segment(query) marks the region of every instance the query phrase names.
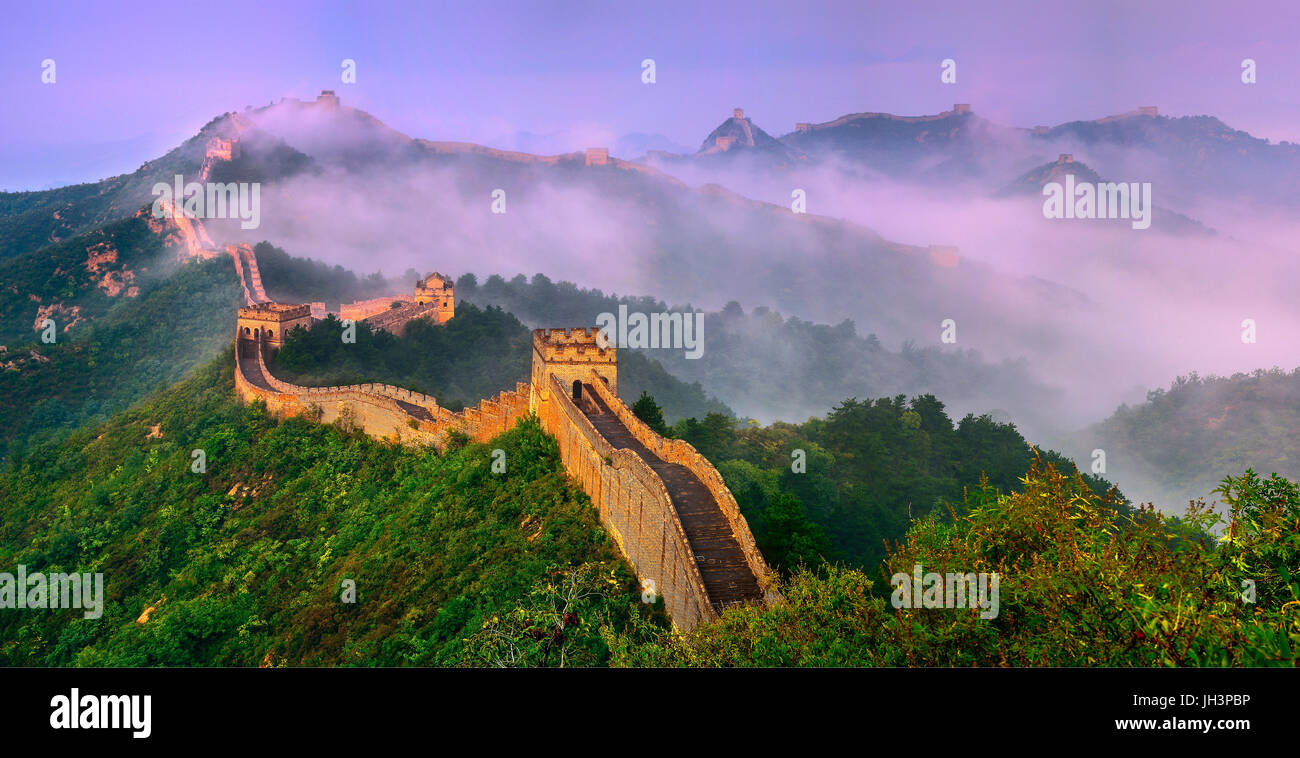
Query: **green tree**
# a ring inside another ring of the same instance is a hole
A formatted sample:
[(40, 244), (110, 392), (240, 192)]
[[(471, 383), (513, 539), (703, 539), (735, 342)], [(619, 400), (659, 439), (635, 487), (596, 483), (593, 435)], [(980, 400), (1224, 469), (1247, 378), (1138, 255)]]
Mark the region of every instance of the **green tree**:
[(632, 404), (631, 409), (634, 415), (661, 436), (670, 436), (669, 430), (665, 422), (662, 409), (651, 395), (643, 391), (640, 397)]

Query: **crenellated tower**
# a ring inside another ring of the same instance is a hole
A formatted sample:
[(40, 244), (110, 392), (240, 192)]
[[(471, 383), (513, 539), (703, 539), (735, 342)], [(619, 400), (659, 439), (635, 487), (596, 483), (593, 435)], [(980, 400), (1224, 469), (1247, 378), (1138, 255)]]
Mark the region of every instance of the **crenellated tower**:
[(613, 393), (617, 395), (617, 348), (599, 345), (600, 328), (589, 327), (564, 329), (534, 329), (533, 334), (532, 369), (531, 382), (533, 393), (530, 405), (535, 412), (541, 399), (537, 393), (550, 393), (550, 376), (556, 376), (563, 386), (572, 389), (581, 383), (590, 381), (593, 369)]

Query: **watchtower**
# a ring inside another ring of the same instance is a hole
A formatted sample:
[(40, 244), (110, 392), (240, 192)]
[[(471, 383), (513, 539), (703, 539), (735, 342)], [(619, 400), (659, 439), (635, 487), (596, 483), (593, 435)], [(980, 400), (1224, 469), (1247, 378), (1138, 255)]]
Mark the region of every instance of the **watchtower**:
[(969, 104), (958, 103), (953, 105), (953, 112), (958, 115), (967, 114), (971, 113), (971, 105)]
[(565, 329), (537, 329), (533, 331), (532, 373), (531, 380), (534, 393), (533, 410), (539, 395), (548, 396), (551, 390), (550, 377), (556, 376), (565, 388), (571, 392), (582, 383), (590, 381), (592, 369), (605, 381), (611, 392), (617, 395), (617, 350), (612, 346), (602, 347), (598, 341), (600, 330), (594, 327)]
[(240, 158), (240, 147), (238, 138), (227, 139), (220, 137), (211, 137), (206, 144), (205, 156), (206, 158), (230, 161)]
[(414, 296), (416, 305), (431, 304), (435, 306), (435, 312), (432, 318), (434, 323), (441, 324), (451, 319), (454, 315), (455, 302), (454, 297), (454, 284), (450, 278), (435, 271), (430, 274), (423, 279), (416, 282)]
[(585, 166), (600, 166), (607, 165), (608, 161), (608, 148), (587, 148), (585, 152)]
[(733, 118), (739, 120), (744, 118), (743, 109), (741, 108), (734, 108), (733, 111)]
[(340, 103), (340, 98), (336, 95), (334, 90), (322, 90), (321, 94), (317, 97), (316, 102), (324, 107), (333, 109), (338, 107)]
[(264, 347), (274, 349), (282, 347), (286, 333), (299, 325), (308, 329), (312, 326), (311, 304), (259, 303), (239, 308), (237, 318), (237, 334), (242, 350), (260, 340)]

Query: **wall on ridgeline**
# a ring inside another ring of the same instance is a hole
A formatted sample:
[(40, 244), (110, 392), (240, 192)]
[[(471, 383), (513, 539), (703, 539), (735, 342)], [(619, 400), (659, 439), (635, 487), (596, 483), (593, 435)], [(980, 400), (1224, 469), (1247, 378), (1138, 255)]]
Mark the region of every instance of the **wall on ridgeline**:
[(306, 415), (328, 424), (345, 418), (372, 437), (389, 440), (442, 446), (449, 431), (461, 431), (480, 443), (511, 429), (516, 420), (529, 411), (529, 385), (523, 383), (460, 413), (453, 412), (439, 406), (433, 397), (391, 385), (379, 383), (326, 387), (309, 387), (292, 384), (275, 378), (268, 370), (259, 341), (241, 339), (236, 354), (236, 391), (244, 402), (261, 399), (270, 411), (281, 417)]
[(764, 589), (769, 603), (778, 600), (772, 589), (770, 571), (740, 510), (738, 504), (717, 469), (689, 443), (683, 440), (665, 438), (656, 433), (631, 412), (630, 408), (602, 382), (591, 380), (590, 385), (636, 439), (653, 453), (666, 462), (680, 464), (692, 472), (710, 492), (726, 518), (752, 572), (760, 587)]
[[(566, 471), (579, 482), (599, 511), (600, 519), (642, 580), (653, 580), (656, 593), (662, 597), (675, 626), (686, 631), (716, 618), (687, 538), (663, 482), (640, 456), (627, 450), (613, 448), (575, 404), (558, 378), (550, 375), (548, 385), (537, 392), (537, 412), (542, 426), (556, 438)], [(593, 374), (592, 384), (602, 381)]]

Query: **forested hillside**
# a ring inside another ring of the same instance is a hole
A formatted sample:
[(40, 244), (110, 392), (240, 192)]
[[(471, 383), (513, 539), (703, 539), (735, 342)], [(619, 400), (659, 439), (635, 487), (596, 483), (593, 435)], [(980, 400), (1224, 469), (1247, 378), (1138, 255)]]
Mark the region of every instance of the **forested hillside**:
[[(814, 418), (802, 424), (738, 425), (735, 420), (719, 414), (680, 420), (666, 431), (691, 443), (717, 467), (736, 498), (768, 560), (781, 569), (839, 563), (873, 572), (885, 556), (887, 541), (900, 541), (912, 524), (931, 514), (943, 520), (964, 501), (966, 494), (986, 485), (1004, 493), (1017, 488), (1037, 456), (1067, 472), (1076, 472), (1074, 464), (1053, 451), (1035, 451), (1014, 425), (968, 414), (954, 425), (941, 401), (929, 394), (906, 399), (903, 395), (873, 400), (846, 399), (824, 418)], [(646, 397), (632, 407), (639, 416), (655, 427), (657, 414), (653, 398)], [(1104, 495), (1112, 485), (1100, 477), (1083, 475), (1094, 494)], [(1119, 510), (1129, 513), (1122, 494), (1115, 492)]]
[(20, 454), (29, 441), (57, 438), (86, 423), (96, 424), (152, 393), (173, 384), (229, 344), (241, 295), (231, 259), (225, 257), (185, 265), (166, 280), (143, 282), (139, 296), (121, 300), (101, 318), (59, 335), (54, 345), (31, 341), (21, 347), (12, 344), (0, 358), (7, 369), (0, 372), (0, 411), (6, 422), (0, 430), (0, 448), (5, 462)]
[[(1234, 538), (1222, 545), (1204, 538), (1208, 514), (1177, 523), (1150, 511), (1129, 516), (1080, 480), (1036, 464), (1013, 495), (973, 492), (965, 513), (949, 524), (931, 515), (915, 522), (881, 574), (841, 568), (796, 574), (783, 585), (784, 604), (730, 611), (721, 621), (682, 637), (643, 627), (630, 634), (606, 630), (615, 666), (991, 666), (1296, 666), (1300, 636), (1300, 489), (1280, 476), (1262, 480), (1250, 471), (1225, 483), (1224, 497), (1233, 503)], [(899, 608), (900, 586), (887, 581), (896, 572), (910, 579), (918, 564), (924, 572), (998, 575), (998, 605), (992, 618), (979, 608)], [(1257, 590), (1247, 599), (1247, 579)]]
[(1135, 498), (1175, 513), (1197, 498), (1208, 498), (1224, 472), (1251, 468), (1264, 473), (1277, 473), (1292, 479), (1300, 479), (1300, 368), (1289, 372), (1277, 368), (1227, 377), (1191, 375), (1177, 378), (1168, 388), (1149, 392), (1144, 404), (1121, 407), (1109, 418), (1087, 429), (1061, 445), (1077, 455), (1088, 456), (1095, 449), (1105, 450), (1109, 474)]
[[(188, 380), (100, 426), (84, 428), (63, 442), (40, 447), (0, 477), (0, 563), (36, 572), (103, 571), (106, 609), (98, 620), (74, 610), (0, 614), (0, 664), (23, 665), (600, 665), (608, 655), (598, 629), (607, 623), (621, 629), (631, 613), (660, 625), (664, 616), (640, 602), (640, 590), (581, 489), (564, 475), (554, 441), (528, 422), (486, 445), (468, 445), (440, 455), (432, 450), (388, 445), (350, 431), (300, 420), (278, 421), (258, 405), (243, 408), (234, 401), (232, 350), (228, 350)], [(491, 450), (505, 451), (506, 472), (490, 474)], [(345, 580), (355, 582), (355, 602), (346, 602)], [(204, 471), (196, 471), (195, 449), (203, 451)]]
[[(1225, 543), (1207, 537), (1212, 513), (1173, 521), (1151, 511), (1133, 513), (1111, 492), (1037, 462), (1004, 493), (989, 483), (964, 489), (949, 509), (916, 513), (881, 568), (784, 564), (783, 602), (769, 608), (734, 609), (687, 636), (670, 635), (662, 611), (648, 604), (579, 486), (563, 473), (554, 441), (530, 419), (484, 446), (456, 441), (444, 452), (377, 442), (353, 430), (296, 419), (278, 421), (260, 406), (234, 402), (231, 349), (185, 381), (102, 424), (38, 447), (0, 476), (0, 562), (34, 571), (103, 571), (106, 609), (99, 619), (74, 610), (0, 614), (0, 663), (30, 665), (961, 665), (1293, 665), (1300, 634), (1300, 491), (1282, 477), (1261, 479), (1251, 472), (1223, 483), (1236, 525)], [(845, 403), (825, 422), (735, 432), (717, 417), (679, 422), (675, 430), (715, 457), (739, 496), (750, 497), (736, 471), (798, 499), (804, 487), (833, 491), (849, 506), (880, 485), (943, 498), (952, 482), (979, 470), (1003, 481), (1013, 478), (1025, 451), (1013, 428), (968, 418), (954, 430), (933, 397)], [(928, 571), (997, 572), (1001, 582), (996, 615), (980, 619), (979, 608), (924, 612), (890, 607), (890, 573), (910, 574), (917, 563)], [(748, 499), (749, 518), (768, 518), (761, 544), (769, 561), (787, 560), (771, 508), (757, 515)], [(809, 452), (807, 479), (783, 482), (787, 449), (796, 442)], [(891, 479), (877, 478), (904, 461), (893, 453), (912, 455), (917, 465)], [(505, 473), (490, 471), (495, 448), (505, 454)], [(1246, 578), (1257, 590), (1253, 604), (1241, 600)], [(637, 411), (653, 418), (653, 404), (642, 401)]]

